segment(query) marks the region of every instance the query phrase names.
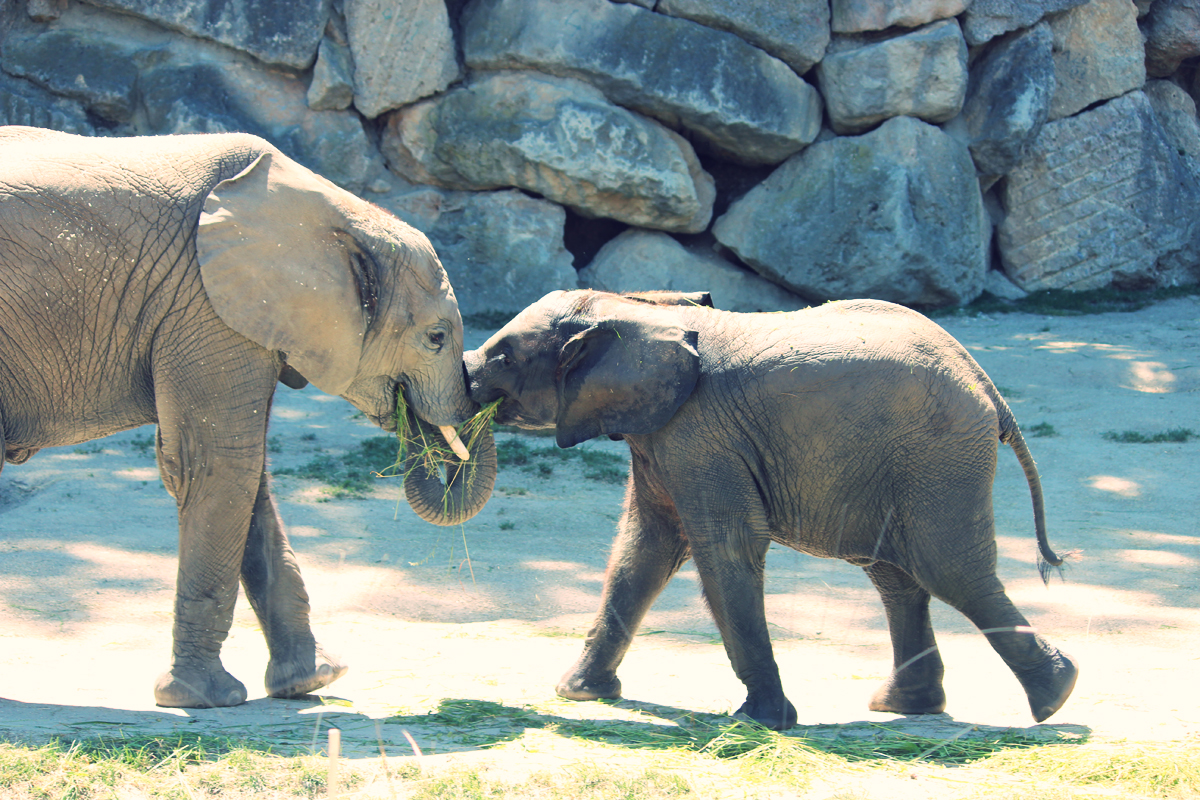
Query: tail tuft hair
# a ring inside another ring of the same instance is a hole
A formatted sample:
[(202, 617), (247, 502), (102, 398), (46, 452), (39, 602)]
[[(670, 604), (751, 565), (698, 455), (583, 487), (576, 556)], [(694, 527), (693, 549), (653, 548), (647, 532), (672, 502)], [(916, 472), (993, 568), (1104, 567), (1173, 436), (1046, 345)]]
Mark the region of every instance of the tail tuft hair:
[(1061, 581), (1065, 582), (1065, 570), (1069, 565), (1067, 562), (1072, 559), (1076, 559), (1083, 552), (1079, 550), (1073, 550), (1065, 553), (1061, 556), (1057, 558), (1055, 562), (1049, 561), (1039, 550), (1037, 561), (1038, 570), (1044, 584), (1048, 586), (1050, 581), (1050, 577), (1052, 570), (1057, 571), (1059, 577)]

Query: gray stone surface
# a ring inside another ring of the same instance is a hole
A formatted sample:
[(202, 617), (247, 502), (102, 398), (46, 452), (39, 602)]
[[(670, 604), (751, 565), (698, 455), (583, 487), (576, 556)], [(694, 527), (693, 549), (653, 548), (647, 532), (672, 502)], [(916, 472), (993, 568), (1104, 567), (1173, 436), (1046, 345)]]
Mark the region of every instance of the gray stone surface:
[(755, 273), (732, 264), (707, 247), (686, 247), (667, 233), (630, 228), (605, 244), (587, 267), (579, 271), (579, 287), (617, 292), (666, 290), (686, 292), (709, 291), (716, 308), (737, 312), (752, 312), (794, 310), (807, 306), (801, 298)]
[(891, 0), (885, 3), (878, 0), (831, 0), (831, 28), (836, 33), (848, 33), (883, 30), (895, 26), (910, 28), (959, 15), (970, 5), (971, 0)]
[(391, 169), (410, 181), (461, 190), (485, 190), (506, 187), (523, 188), (591, 216), (608, 217), (643, 227), (692, 232), (704, 230), (710, 218), (715, 192), (711, 177), (702, 170), (688, 142), (658, 123), (609, 103), (600, 91), (579, 81), (549, 77), (528, 70), (484, 75), (438, 97), (403, 109), (390, 117), (382, 147)]
[(342, 44), (327, 36), (321, 42), (307, 94), (307, 103), (312, 110), (343, 110), (348, 108), (354, 100), (354, 67), (349, 45)]
[(40, 22), (48, 22), (58, 19), (66, 9), (68, 3), (67, 0), (27, 0), (26, 7), (28, 15), (31, 19)]
[(313, 63), (329, 14), (330, 0), (84, 0), (94, 5), (134, 15), (192, 36), (209, 39), (250, 54), (265, 63), (303, 70)]
[(631, 4), (616, 4), (603, 0), (476, 0), (464, 11), (464, 58), (471, 69), (536, 69), (556, 76), (579, 78), (597, 86), (614, 102), (655, 117), (673, 127), (682, 126), (720, 151), (751, 163), (775, 163), (798, 151), (818, 136), (821, 119), (821, 101), (816, 91), (781, 61), (752, 46), (739, 37), (685, 20), (649, 12)]
[(982, 292), (991, 227), (985, 213), (974, 166), (966, 147), (937, 128), (910, 117), (896, 117), (863, 136), (834, 138), (818, 142), (777, 168), (768, 179), (735, 203), (713, 226), (715, 237), (758, 272), (812, 300), (870, 297), (926, 307), (968, 303)]
[(1145, 57), (1142, 35), (1138, 27), (1135, 8), (1129, 0), (1091, 0), (1087, 3), (1050, 19), (1049, 23), (1054, 35), (1055, 91), (1048, 117), (1053, 120), (1072, 115), (1097, 102), (1119, 96), (1142, 86), (1146, 80)]
[(1009, 214), (998, 228), (998, 242), (1005, 271), (1017, 285), (1029, 291), (1055, 288), (1081, 290), (1117, 285), (1140, 287), (1196, 281), (1188, 267), (1200, 261), (1199, 222), (1194, 211), (1200, 203), (1200, 187), (1167, 137), (1144, 93), (1137, 91), (1077, 116), (1045, 124), (1029, 151), (1006, 178), (1002, 201)]
[(559, 205), (514, 190), (474, 193), (441, 191), (430, 187), (376, 197), (374, 201), (428, 235), (450, 278), (463, 316), (488, 312), (514, 315), (552, 290), (577, 288), (577, 275), (563, 241), (565, 211)]
[(24, 125), (92, 136), (96, 132), (88, 120), (86, 109), (79, 102), (56, 96), (26, 81), (0, 73), (0, 125)]
[(1144, 91), (1169, 142), (1180, 156), (1192, 174), (1200, 178), (1200, 121), (1197, 117), (1197, 107), (1195, 101), (1183, 88), (1168, 80), (1153, 80), (1147, 82)]
[(112, 122), (128, 123), (133, 115), (138, 67), (133, 60), (136, 51), (86, 31), (52, 30), (8, 37), (0, 47), (0, 63), (8, 73), (26, 79), (57, 95), (77, 101), (91, 111)]
[(1145, 47), (1147, 72), (1154, 77), (1165, 77), (1176, 71), (1183, 60), (1200, 55), (1200, 0), (1157, 0), (1150, 7), (1141, 25), (1146, 39)]
[(1048, 15), (1085, 4), (1092, 0), (973, 0), (963, 16), (964, 35), (969, 45), (973, 46), (984, 43), (1004, 33), (1032, 26)]
[(373, 118), (387, 111), (440, 92), (459, 77), (460, 72), (446, 6), (443, 0), (345, 0), (346, 25), (355, 68), (355, 105), (367, 118)]
[(915, 116), (930, 122), (945, 122), (960, 113), (968, 81), (966, 45), (956, 20), (945, 20), (901, 36), (829, 54), (817, 68), (818, 82), (825, 100), (830, 125), (834, 131), (843, 134), (863, 131), (888, 118), (903, 115)]
[(969, 147), (979, 172), (985, 175), (1003, 175), (1016, 163), (1027, 145), (1037, 134), (1047, 119), (1055, 84), (1052, 50), (1053, 36), (1047, 24), (1040, 23), (1035, 27), (998, 43), (972, 65), (962, 116), (970, 139)]
[(304, 82), (280, 72), (263, 69), (247, 61), (180, 61), (145, 70), (138, 80), (148, 132), (164, 134), (202, 132), (244, 131), (263, 136), (296, 160), (351, 191), (362, 192), (383, 168), (381, 159), (368, 140), (360, 119), (351, 112), (315, 111), (308, 109)]
[(830, 12), (828, 0), (660, 0), (654, 8), (658, 13), (692, 20), (708, 27), (731, 32), (788, 64), (798, 74), (803, 74), (823, 58), (830, 36)]

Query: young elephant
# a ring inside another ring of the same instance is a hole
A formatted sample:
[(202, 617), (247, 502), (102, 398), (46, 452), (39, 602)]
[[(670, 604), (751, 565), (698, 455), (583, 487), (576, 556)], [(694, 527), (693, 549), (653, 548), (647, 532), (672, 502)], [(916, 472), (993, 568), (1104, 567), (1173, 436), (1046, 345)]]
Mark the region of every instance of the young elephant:
[(763, 595), (764, 558), (771, 540), (819, 557), (840, 558), (864, 568), (883, 598), (894, 651), (894, 671), (870, 701), (871, 710), (913, 714), (943, 711), (942, 667), (928, 613), (931, 594), (957, 608), (981, 629), (1024, 687), (1035, 719), (1043, 721), (1064, 705), (1078, 674), (1073, 660), (1035, 633), (1006, 595), (997, 575), (991, 496), (998, 441), (1012, 446), (1030, 483), (1042, 570), (1063, 563), (1047, 545), (1039, 475), (1011, 412), (988, 377), (961, 345), (928, 318), (899, 306), (870, 300), (840, 301), (788, 314), (734, 314), (700, 306), (707, 295), (626, 295), (579, 291), (551, 293), (522, 312), (465, 359), (472, 399), (481, 404), (502, 399), (496, 421), (526, 428), (554, 428), (561, 448), (604, 434), (627, 441), (632, 455), (626, 505), (607, 570), (601, 607), (582, 654), (557, 687), (559, 695), (578, 700), (620, 697), (617, 669), (646, 610), (679, 567), (691, 556), (733, 667), (749, 693), (739, 712), (772, 729), (795, 725), (796, 711), (783, 692), (768, 636)]
[[(43, 447), (75, 444), (144, 424), (157, 423), (156, 453), (163, 482), (178, 504), (180, 550), (171, 666), (155, 686), (156, 701), (165, 707), (229, 706), (246, 700), (246, 687), (223, 669), (218, 652), (230, 629), (239, 578), (262, 627), (270, 654), (265, 686), (272, 697), (303, 695), (340, 677), (346, 667), (318, 646), (310, 628), (308, 597), (265, 478), (266, 429), (277, 381), (298, 387), (309, 381), (326, 392), (343, 396), (385, 430), (395, 430), (398, 393), (403, 392), (415, 426), (444, 428), (457, 443), (452, 427), (475, 413), (462, 377), (462, 322), (450, 282), (427, 239), (408, 225), (313, 173), (257, 137), (235, 134), (118, 138), (90, 138), (15, 126), (0, 128), (0, 449), (8, 463), (21, 464)], [(482, 467), (470, 492), (452, 479), (449, 489), (462, 508), (447, 514), (441, 482), (415, 469), (405, 486), (415, 510), (431, 522), (453, 525), (477, 512), (489, 496), (495, 468), (494, 448), (486, 435), (469, 455)]]

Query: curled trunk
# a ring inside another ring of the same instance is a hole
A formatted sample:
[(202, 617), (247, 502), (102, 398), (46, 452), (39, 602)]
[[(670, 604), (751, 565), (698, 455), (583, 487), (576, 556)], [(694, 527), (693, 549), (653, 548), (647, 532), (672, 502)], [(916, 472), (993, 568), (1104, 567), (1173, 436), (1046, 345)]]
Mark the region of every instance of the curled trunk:
[(410, 414), (410, 434), (407, 438), (404, 468), (406, 497), (411, 507), (422, 519), (437, 525), (455, 525), (470, 519), (482, 509), (491, 495), (497, 472), (497, 458), (492, 432), (486, 426), (474, 435), (465, 437), (470, 459), (465, 462), (455, 455), (441, 430)]

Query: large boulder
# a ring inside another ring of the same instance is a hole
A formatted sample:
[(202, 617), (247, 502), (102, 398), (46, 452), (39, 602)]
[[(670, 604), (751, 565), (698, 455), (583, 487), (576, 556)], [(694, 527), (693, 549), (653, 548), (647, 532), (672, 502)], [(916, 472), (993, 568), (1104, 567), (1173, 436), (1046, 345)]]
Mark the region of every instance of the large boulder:
[(1175, 72), (1183, 60), (1200, 55), (1200, 0), (1156, 0), (1150, 8), (1147, 15), (1141, 24), (1145, 37), (1146, 65), (1149, 74), (1154, 77), (1165, 77)]
[(600, 88), (611, 101), (661, 120), (671, 127), (682, 126), (717, 150), (749, 163), (777, 163), (812, 142), (819, 132), (822, 112), (819, 94), (786, 64), (734, 35), (685, 20), (654, 13), (630, 4), (616, 4), (603, 0), (474, 0), (464, 12), (463, 48), (466, 64), (476, 70), (531, 69), (558, 76), (580, 79)]
[(973, 163), (965, 145), (935, 127), (910, 117), (895, 117), (868, 134), (856, 137), (840, 137), (818, 142), (778, 167), (767, 180), (740, 199), (713, 225), (715, 237), (757, 272), (813, 300), (871, 297), (924, 307), (968, 303), (981, 293), (986, 270), (990, 229)]
[(851, 33), (883, 30), (895, 26), (911, 28), (959, 15), (970, 5), (970, 0), (892, 0), (886, 3), (875, 0), (832, 0), (831, 27), (835, 33)]
[(135, 91), (139, 66), (134, 60), (136, 50), (86, 30), (46, 30), (8, 36), (0, 47), (0, 62), (7, 73), (24, 78), (55, 94), (78, 102), (94, 114), (113, 123), (127, 123), (131, 121), (135, 106)]
[(1085, 290), (1109, 286), (1143, 287), (1196, 281), (1197, 276), (1191, 268), (1200, 261), (1200, 222), (1194, 212), (1200, 204), (1200, 187), (1159, 122), (1144, 92), (1137, 91), (1070, 118), (1046, 123), (1025, 156), (1007, 176), (1001, 200), (1008, 213), (998, 229), (998, 242), (1004, 270), (1017, 285), (1026, 290), (1057, 289)]
[(1137, 23), (1136, 9), (1129, 0), (1092, 0), (1049, 20), (1054, 37), (1055, 91), (1051, 104), (1049, 118), (1053, 120), (1072, 115), (1098, 102), (1119, 96), (1142, 86), (1146, 80), (1145, 54), (1142, 36)]
[(62, 131), (76, 134), (93, 135), (96, 131), (89, 120), (86, 108), (79, 102), (57, 96), (26, 81), (0, 73), (0, 125), (21, 125)]
[(321, 42), (307, 94), (307, 103), (312, 110), (343, 110), (349, 108), (354, 99), (354, 65), (349, 45), (327, 36)]
[(344, 0), (347, 31), (354, 64), (355, 105), (368, 119), (441, 91), (459, 77), (460, 71), (448, 15), (444, 0)]
[(686, 247), (667, 233), (630, 228), (605, 244), (587, 267), (578, 272), (579, 287), (616, 292), (664, 291), (709, 291), (717, 308), (737, 312), (796, 310), (806, 305), (799, 297), (755, 273), (735, 265), (715, 253), (711, 247), (696, 246)]
[(1003, 41), (988, 50), (972, 67), (962, 117), (970, 139), (969, 147), (979, 172), (984, 175), (1002, 175), (1008, 172), (1047, 120), (1055, 86), (1052, 32), (1044, 22)]
[(856, 47), (830, 52), (817, 68), (819, 85), (824, 96), (830, 124), (834, 131), (843, 134), (861, 132), (888, 118), (903, 115), (915, 116), (930, 122), (944, 122), (956, 116), (961, 109), (967, 86), (967, 48), (956, 20), (945, 20), (904, 35)]
[(963, 16), (964, 36), (971, 47), (985, 43), (1002, 34), (1034, 25), (1045, 17), (1087, 3), (1092, 0), (973, 0)]
[(830, 36), (830, 12), (828, 0), (660, 0), (654, 8), (658, 13), (692, 20), (708, 27), (733, 33), (788, 64), (798, 74), (803, 74), (823, 58)]
[(462, 190), (486, 190), (513, 186), (531, 191), (590, 216), (606, 217), (643, 227), (696, 233), (707, 227), (716, 193), (711, 177), (701, 168), (689, 143), (662, 125), (609, 103), (601, 92), (585, 83), (523, 71), (478, 75), (464, 86), (390, 115), (381, 146), (391, 169), (411, 182)]
[(361, 192), (372, 187), (384, 169), (381, 158), (368, 139), (358, 116), (346, 111), (311, 111), (307, 104), (307, 88), (300, 79), (259, 67), (248, 60), (219, 61), (180, 59), (149, 68), (139, 76), (139, 91), (149, 132), (160, 134), (243, 131), (265, 137), (294, 159), (352, 192)]
[(1197, 105), (1189, 93), (1170, 80), (1151, 80), (1145, 86), (1144, 91), (1169, 142), (1183, 160), (1189, 171), (1200, 180), (1200, 121), (1197, 116)]
[(513, 190), (475, 193), (448, 192), (426, 186), (374, 198), (376, 202), (428, 235), (453, 284), (463, 316), (486, 313), (513, 315), (551, 291), (577, 288), (577, 278), (571, 255), (564, 247), (565, 210), (560, 206)]
[(247, 53), (268, 64), (303, 70), (312, 65), (329, 16), (331, 0), (84, 0), (93, 5), (137, 16), (188, 35), (208, 39)]

